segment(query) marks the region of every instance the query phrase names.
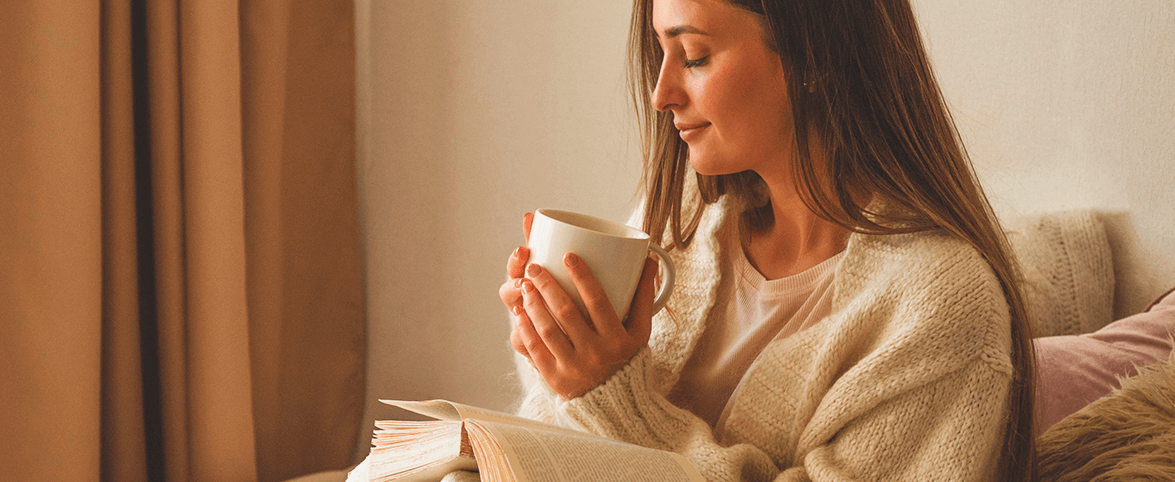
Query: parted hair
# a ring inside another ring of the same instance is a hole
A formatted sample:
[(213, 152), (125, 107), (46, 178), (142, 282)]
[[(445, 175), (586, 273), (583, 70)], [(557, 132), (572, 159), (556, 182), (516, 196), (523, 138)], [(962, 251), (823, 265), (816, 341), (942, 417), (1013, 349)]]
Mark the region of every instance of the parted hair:
[[(1035, 366), (1031, 330), (1020, 286), (1020, 272), (1003, 231), (980, 185), (936, 81), (908, 0), (725, 0), (758, 16), (766, 44), (778, 54), (785, 76), (795, 134), (792, 172), (800, 198), (813, 213), (854, 232), (879, 235), (938, 230), (968, 242), (985, 258), (999, 280), (1009, 306), (1012, 323), (1012, 362), (1015, 372), (1009, 400), (1006, 435), (996, 480), (1035, 481), (1035, 451), (1033, 420)], [(641, 130), (643, 163), (644, 230), (668, 249), (685, 249), (696, 234), (702, 209), (692, 209), (693, 215), (683, 220), (683, 203), (710, 204), (726, 194), (735, 197), (743, 226), (752, 231), (772, 225), (774, 216), (763, 180), (752, 171), (714, 176), (696, 174), (700, 198), (683, 200), (689, 152), (672, 122), (672, 113), (656, 111), (651, 101), (664, 55), (652, 24), (652, 0), (635, 0), (629, 42), (629, 83)]]

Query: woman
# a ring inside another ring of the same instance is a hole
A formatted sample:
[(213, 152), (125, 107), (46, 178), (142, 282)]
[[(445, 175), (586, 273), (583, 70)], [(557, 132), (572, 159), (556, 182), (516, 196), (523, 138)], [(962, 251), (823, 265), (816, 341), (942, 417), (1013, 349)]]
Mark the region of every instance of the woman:
[(636, 0), (630, 42), (632, 83), (645, 141), (644, 201), (634, 220), (670, 249), (678, 270), (678, 286), (666, 311), (651, 314), (654, 264), (650, 259), (627, 321), (618, 320), (586, 267), (573, 254), (564, 259), (594, 322), (583, 320), (558, 285), (519, 248), (510, 258), (500, 296), (515, 316), (512, 337), (523, 375), (533, 375), (520, 414), (687, 456), (711, 480), (1029, 480), (1033, 479), (1032, 400), (1034, 364), (1025, 310), (1008, 246), (970, 167), (934, 79), (907, 0)]

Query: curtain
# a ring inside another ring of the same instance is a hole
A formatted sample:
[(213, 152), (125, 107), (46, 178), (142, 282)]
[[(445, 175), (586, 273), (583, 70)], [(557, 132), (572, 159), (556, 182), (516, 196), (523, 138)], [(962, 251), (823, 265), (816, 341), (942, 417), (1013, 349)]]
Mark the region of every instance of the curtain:
[(350, 465), (362, 421), (365, 353), (363, 277), (355, 178), (353, 2), (316, 0), (6, 0), (0, 3), (0, 480), (219, 481), (273, 481)]

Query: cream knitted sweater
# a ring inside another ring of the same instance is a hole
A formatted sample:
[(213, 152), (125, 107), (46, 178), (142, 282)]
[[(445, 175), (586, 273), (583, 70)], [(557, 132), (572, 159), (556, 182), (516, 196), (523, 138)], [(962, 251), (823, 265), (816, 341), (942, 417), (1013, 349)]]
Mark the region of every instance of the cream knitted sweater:
[(738, 237), (726, 200), (706, 207), (697, 235), (688, 249), (670, 252), (677, 267), (677, 287), (667, 308), (655, 317), (650, 344), (605, 383), (579, 398), (563, 402), (524, 361), (519, 367), (528, 391), (518, 412), (524, 416), (646, 446), (682, 453), (711, 481), (990, 480), (1001, 451), (1013, 368), (1010, 362), (1010, 315), (998, 281), (987, 263), (972, 247), (956, 239), (936, 233), (882, 236), (852, 235), (835, 276), (832, 314), (813, 327), (769, 345), (750, 368), (730, 400), (730, 413), (719, 440), (705, 421), (667, 401), (664, 393), (672, 387), (704, 328), (721, 282), (717, 262)]

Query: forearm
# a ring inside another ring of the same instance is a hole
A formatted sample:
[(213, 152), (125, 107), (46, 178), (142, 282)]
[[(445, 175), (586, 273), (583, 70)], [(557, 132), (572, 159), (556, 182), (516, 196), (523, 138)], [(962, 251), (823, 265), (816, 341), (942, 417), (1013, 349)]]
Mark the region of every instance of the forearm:
[(584, 395), (570, 401), (563, 401), (541, 381), (530, 388), (520, 408), (520, 415), (655, 449), (677, 452), (683, 455), (710, 481), (772, 480), (779, 471), (768, 456), (758, 448), (747, 444), (723, 447), (715, 441), (710, 426), (692, 413), (673, 405), (661, 395), (648, 388), (646, 377), (651, 352), (644, 350), (606, 382)]
[(976, 360), (955, 372), (878, 404), (874, 408), (839, 427), (828, 441), (812, 441), (812, 446), (799, 446), (804, 477), (790, 480), (851, 480), (922, 481), (990, 481), (1003, 446), (1002, 441), (1007, 422), (1007, 404), (1011, 381), (1010, 375), (986, 362)]
[(639, 445), (683, 454), (711, 481), (954, 480), (985, 480), (1000, 452), (1010, 375), (977, 358), (960, 370), (876, 404), (873, 408), (848, 419), (824, 439), (801, 439), (794, 451), (794, 462), (774, 461), (764, 453), (770, 444), (784, 444), (783, 440), (765, 440), (755, 445), (741, 444), (725, 447), (716, 442), (711, 429), (703, 420), (667, 401), (643, 380), (649, 353), (645, 351), (600, 387), (571, 401), (562, 401), (539, 381), (524, 406), (528, 416), (539, 414), (547, 421)]

